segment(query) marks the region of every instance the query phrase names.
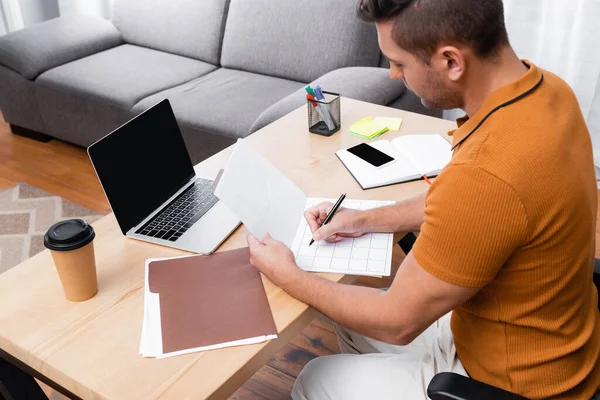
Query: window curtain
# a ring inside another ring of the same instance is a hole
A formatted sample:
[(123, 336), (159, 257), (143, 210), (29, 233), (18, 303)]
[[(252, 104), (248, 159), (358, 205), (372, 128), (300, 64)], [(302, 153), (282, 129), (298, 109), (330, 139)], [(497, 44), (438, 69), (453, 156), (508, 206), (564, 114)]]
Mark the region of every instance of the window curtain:
[[(600, 163), (600, 78), (596, 86), (593, 100), (588, 119), (588, 127), (590, 131), (592, 137), (592, 141), (594, 150), (594, 158), (596, 167), (597, 175), (597, 179), (600, 179), (599, 169)], [(599, 188), (600, 190), (600, 183)]]
[(0, 0), (0, 36), (10, 32), (24, 28), (23, 18), (21, 12), (20, 6), (18, 0)]
[[(592, 137), (596, 165), (600, 166), (600, 25), (600, 0), (504, 0), (506, 25), (511, 43), (520, 58), (529, 60), (539, 66), (560, 76), (573, 88), (578, 99)], [(445, 113), (450, 120), (462, 114), (458, 110), (453, 110)]]
[(594, 149), (595, 164), (600, 165), (600, 31), (600, 0), (504, 0), (507, 27), (512, 44), (519, 56), (530, 60), (543, 68), (555, 73), (568, 82), (575, 92), (589, 127)]
[(71, 14), (74, 13), (96, 15), (105, 18), (110, 19), (112, 14), (112, 6), (115, 0), (58, 0), (59, 9), (61, 15)]

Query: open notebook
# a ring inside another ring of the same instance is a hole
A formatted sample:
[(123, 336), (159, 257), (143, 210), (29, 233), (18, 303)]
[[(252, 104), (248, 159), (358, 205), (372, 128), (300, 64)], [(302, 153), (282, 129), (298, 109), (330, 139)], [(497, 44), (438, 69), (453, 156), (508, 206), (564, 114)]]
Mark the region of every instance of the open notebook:
[(337, 156), (363, 189), (368, 189), (416, 180), (425, 175), (429, 177), (437, 176), (449, 162), (452, 156), (451, 145), (440, 135), (403, 135), (391, 141), (385, 140), (379, 140), (372, 143), (370, 145), (396, 159), (392, 164), (379, 168), (375, 167), (344, 149), (335, 152)]
[[(304, 210), (324, 200), (306, 197), (305, 193), (244, 140), (239, 138), (226, 168), (216, 184), (215, 195), (233, 211), (253, 235), (260, 239), (267, 232), (274, 238), (281, 241), (291, 249), (300, 268), (313, 272), (326, 272), (373, 276), (389, 276), (391, 271), (391, 262), (393, 239), (392, 233), (367, 234), (360, 238), (346, 240), (333, 245), (323, 241), (316, 242), (310, 247), (311, 233), (304, 217)], [(361, 209), (373, 208), (393, 204), (389, 201), (369, 201), (348, 199), (342, 203), (342, 207)], [(335, 198), (328, 201), (335, 202)]]

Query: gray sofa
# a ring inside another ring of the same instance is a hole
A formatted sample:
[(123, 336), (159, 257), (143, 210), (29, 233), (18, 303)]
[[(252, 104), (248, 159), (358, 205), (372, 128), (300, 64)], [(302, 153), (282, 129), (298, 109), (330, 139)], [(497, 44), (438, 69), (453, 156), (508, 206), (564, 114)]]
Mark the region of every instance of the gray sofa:
[(354, 0), (172, 0), (159, 2), (146, 0), (116, 0), (112, 21), (82, 15), (65, 16), (0, 38), (0, 111), (15, 133), (40, 133), (85, 147), (166, 97), (171, 102), (193, 162), (200, 161), (304, 104), (304, 85), (319, 84), (326, 90), (340, 92), (343, 96), (432, 115), (401, 82), (390, 80), (378, 47), (375, 27), (356, 20)]

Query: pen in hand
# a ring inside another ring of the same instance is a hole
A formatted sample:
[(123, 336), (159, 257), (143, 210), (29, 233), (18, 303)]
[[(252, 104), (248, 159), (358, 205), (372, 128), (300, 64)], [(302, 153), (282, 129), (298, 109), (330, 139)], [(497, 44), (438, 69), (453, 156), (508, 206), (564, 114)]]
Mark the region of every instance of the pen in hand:
[[(320, 226), (326, 225), (331, 219), (342, 203), (346, 196), (346, 194), (342, 194), (332, 208), (323, 221)], [(309, 242), (309, 247), (314, 243), (314, 239), (311, 239), (310, 244)]]

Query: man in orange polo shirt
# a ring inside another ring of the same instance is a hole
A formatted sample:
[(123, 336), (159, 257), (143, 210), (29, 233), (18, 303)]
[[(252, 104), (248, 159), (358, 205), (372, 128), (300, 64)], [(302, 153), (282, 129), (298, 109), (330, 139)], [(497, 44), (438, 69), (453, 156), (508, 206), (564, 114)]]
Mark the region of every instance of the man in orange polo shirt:
[(339, 241), (345, 236), (355, 237), (368, 232), (421, 232), (411, 253), (406, 256), (389, 291), (335, 284), (297, 268), (291, 250), (269, 237), (248, 237), (252, 263), (289, 294), (321, 311), (335, 322), (343, 354), (312, 360), (298, 377), (293, 394), (294, 399), (425, 399), (428, 382), (438, 372), (453, 371), (533, 399), (591, 399), (600, 387), (600, 325), (597, 292), (591, 280), (594, 262), (597, 191), (590, 136), (574, 93), (563, 80), (527, 61), (520, 61), (508, 42), (501, 0), (361, 0), (358, 13), (364, 20), (376, 23), (381, 50), (391, 61), (390, 77), (403, 80), (430, 108), (462, 108), (466, 113), (453, 133), (454, 158), (423, 196), (391, 206), (367, 211), (340, 210), (327, 226), (318, 227), (332, 206), (325, 203), (305, 213), (315, 240)]

